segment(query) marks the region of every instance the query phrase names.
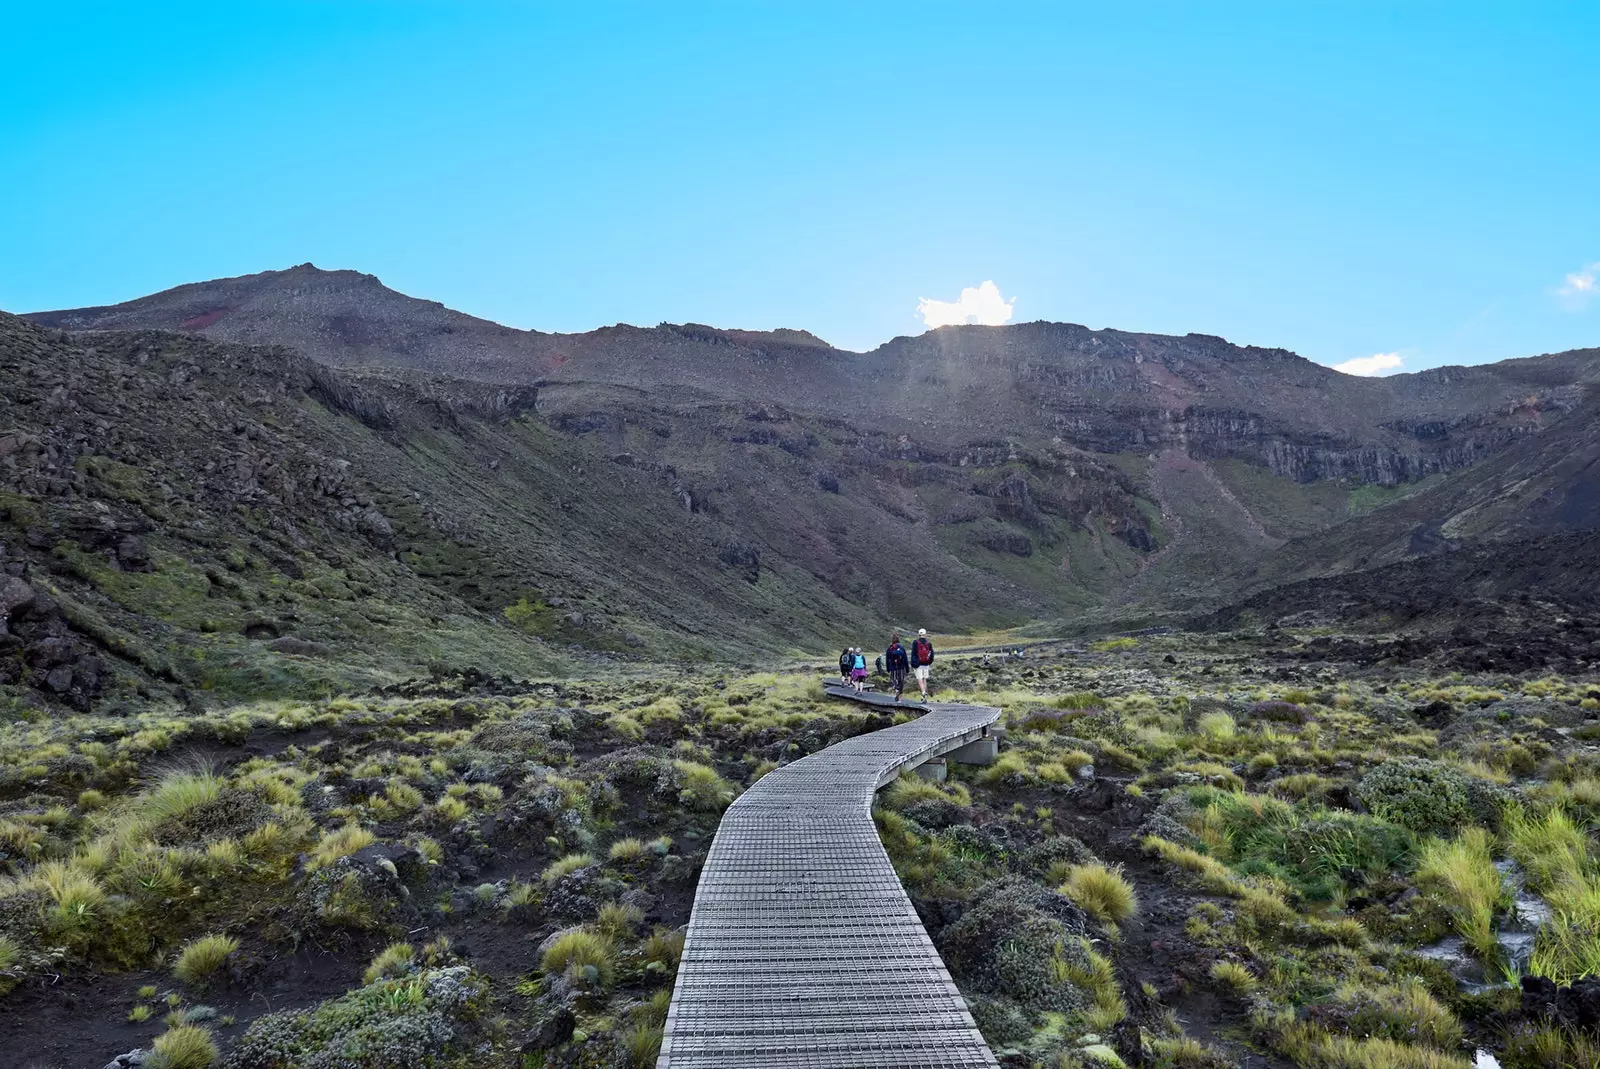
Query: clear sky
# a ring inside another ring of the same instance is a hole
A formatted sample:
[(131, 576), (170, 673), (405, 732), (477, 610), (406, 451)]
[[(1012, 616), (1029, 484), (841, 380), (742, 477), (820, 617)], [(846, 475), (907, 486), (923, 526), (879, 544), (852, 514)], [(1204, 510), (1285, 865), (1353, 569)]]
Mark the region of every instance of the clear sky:
[(616, 322), (802, 327), (852, 349), (924, 329), (925, 316), (1046, 319), (1287, 347), (1330, 365), (1356, 359), (1407, 370), (1600, 344), (1600, 3), (1109, 3), (534, 3), (228, 2), (95, 5), (11, 0), (0, 39), (0, 308), (17, 311), (117, 302), (183, 282), (310, 262), (371, 272), (396, 289), (516, 326), (569, 332)]

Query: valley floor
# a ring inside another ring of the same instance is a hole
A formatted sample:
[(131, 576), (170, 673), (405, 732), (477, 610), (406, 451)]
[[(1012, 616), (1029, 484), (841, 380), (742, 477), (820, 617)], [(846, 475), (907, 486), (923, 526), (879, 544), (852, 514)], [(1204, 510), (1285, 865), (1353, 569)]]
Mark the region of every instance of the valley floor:
[[(951, 767), (943, 784), (908, 775), (880, 792), (876, 820), (890, 859), (1003, 1066), (1309, 1066), (1327, 1069), (1466, 1069), (1481, 1048), (1510, 1068), (1600, 1064), (1590, 974), (1600, 967), (1600, 854), (1590, 834), (1600, 806), (1600, 682), (1594, 675), (1453, 671), (1409, 661), (1378, 639), (1273, 632), (1161, 635), (1025, 649), (1022, 658), (941, 657), (934, 672), (939, 697), (1001, 706), (1009, 732), (997, 764)], [(900, 719), (824, 698), (816, 665), (763, 676), (665, 668), (651, 678), (525, 683), (476, 677), (415, 682), (318, 702), (261, 702), (198, 714), (160, 709), (118, 716), (37, 713), (0, 728), (0, 1045), (8, 1064), (46, 1069), (125, 1064), (164, 1066), (653, 1066), (699, 869), (723, 808), (776, 765)]]

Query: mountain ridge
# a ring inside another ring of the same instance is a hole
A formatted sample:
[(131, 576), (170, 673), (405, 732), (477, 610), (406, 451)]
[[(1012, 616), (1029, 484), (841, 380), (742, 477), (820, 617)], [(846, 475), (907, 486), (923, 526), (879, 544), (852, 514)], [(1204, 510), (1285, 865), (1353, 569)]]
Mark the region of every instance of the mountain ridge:
[[(801, 330), (749, 331), (696, 324), (616, 325), (565, 336), (506, 327), (386, 288), (375, 276), (306, 266), (191, 284), (117, 305), (28, 315), (69, 348), (123, 347), (137, 334), (160, 350), (204, 338), (224, 365), (239, 362), (230, 345), (277, 346), (329, 369), (326, 388), (403, 439), (458, 424), (470, 440), (485, 405), (520, 406), (539, 443), (609, 484), (625, 472), (710, 533), (716, 569), (746, 570), (758, 591), (770, 582), (815, 607), (803, 630), (823, 637), (829, 612), (852, 622), (922, 619), (948, 628), (1055, 619), (1090, 628), (1122, 618), (1181, 618), (1275, 587), (1493, 541), (1587, 529), (1600, 521), (1590, 510), (1546, 509), (1534, 526), (1498, 483), (1514, 476), (1541, 502), (1584, 493), (1587, 468), (1561, 459), (1589, 448), (1600, 348), (1370, 379), (1344, 375), (1280, 348), (1235, 345), (1211, 334), (1157, 335), (1052, 323), (944, 327), (856, 354)], [(570, 534), (593, 542), (590, 570), (618, 543), (602, 528), (577, 524)], [(579, 643), (626, 631), (637, 612), (617, 587), (617, 619)], [(481, 592), (478, 611), (494, 614), (520, 596), (513, 587)], [(780, 628), (742, 639), (762, 649), (784, 644)], [(515, 558), (518, 548), (489, 538), (487, 552)], [(1458, 518), (1450, 531), (1429, 528), (1433, 512)], [(617, 498), (612, 522), (628, 522), (630, 502)], [(479, 518), (492, 530), (510, 530), (492, 510)], [(640, 511), (638, 521), (660, 526), (662, 514)], [(468, 483), (486, 476), (470, 466), (457, 475)]]

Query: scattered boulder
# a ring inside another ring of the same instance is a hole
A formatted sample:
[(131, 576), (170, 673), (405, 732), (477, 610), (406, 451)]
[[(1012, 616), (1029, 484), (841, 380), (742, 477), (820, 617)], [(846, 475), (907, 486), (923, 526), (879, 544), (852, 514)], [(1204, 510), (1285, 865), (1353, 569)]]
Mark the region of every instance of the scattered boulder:
[(1592, 1036), (1600, 1036), (1600, 978), (1582, 978), (1569, 986), (1560, 986), (1548, 978), (1528, 975), (1521, 978), (1521, 1010), (1525, 1015)]

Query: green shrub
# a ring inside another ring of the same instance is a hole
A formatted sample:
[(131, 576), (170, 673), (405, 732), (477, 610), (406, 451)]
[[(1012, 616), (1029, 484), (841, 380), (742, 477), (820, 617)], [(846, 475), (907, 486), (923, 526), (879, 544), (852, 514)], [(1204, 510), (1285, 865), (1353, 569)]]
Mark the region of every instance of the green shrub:
[(1402, 757), (1385, 762), (1368, 772), (1357, 784), (1356, 793), (1374, 815), (1419, 833), (1447, 834), (1470, 822), (1473, 816), (1467, 776), (1451, 766), (1419, 757)]
[(195, 986), (202, 986), (225, 964), (228, 957), (239, 948), (238, 940), (219, 933), (196, 938), (185, 944), (180, 951), (173, 969), (173, 975), (185, 983)]

